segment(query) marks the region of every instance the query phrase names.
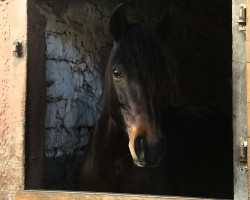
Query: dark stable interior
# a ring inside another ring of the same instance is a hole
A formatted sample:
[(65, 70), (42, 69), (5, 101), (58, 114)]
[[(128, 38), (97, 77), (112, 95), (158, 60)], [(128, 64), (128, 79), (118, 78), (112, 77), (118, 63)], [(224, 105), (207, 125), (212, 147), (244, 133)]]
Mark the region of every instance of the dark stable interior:
[[(28, 13), (28, 22), (29, 26), (28, 35), (29, 39), (28, 46), (28, 75), (27, 94), (26, 151), (27, 155), (26, 162), (26, 189), (53, 189), (74, 190), (77, 183), (76, 179), (81, 158), (86, 147), (80, 146), (70, 154), (57, 157), (53, 156), (43, 158), (46, 151), (44, 128), (46, 111), (46, 105), (51, 102), (46, 93), (46, 88), (50, 86), (50, 83), (46, 82), (46, 51), (46, 42), (45, 31), (47, 18), (40, 12), (53, 12), (58, 21), (63, 21), (67, 12), (71, 9), (76, 8), (75, 15), (81, 12), (81, 19), (85, 17), (89, 24), (84, 25), (87, 26), (92, 23), (97, 26), (89, 26), (88, 31), (81, 27), (77, 21), (67, 21), (67, 26), (70, 26), (80, 38), (85, 38), (86, 45), (79, 47), (81, 53), (89, 53), (94, 61), (98, 73), (103, 73), (112, 44), (111, 38), (108, 33), (109, 17), (112, 11), (119, 3), (124, 2), (128, 4), (127, 14), (129, 19), (153, 26), (160, 20), (166, 8), (170, 8), (171, 12), (169, 20), (169, 34), (166, 43), (175, 61), (176, 78), (178, 85), (175, 101), (175, 105), (204, 105), (214, 109), (231, 122), (232, 110), (232, 40), (231, 13), (232, 2), (227, 0), (207, 0), (203, 1), (193, 0), (131, 0), (124, 1), (120, 0), (110, 0), (98, 1), (100, 0), (87, 1), (91, 8), (95, 8), (97, 11), (81, 9), (80, 5), (84, 4), (84, 1), (78, 0), (68, 1), (70, 0), (30, 0), (28, 4), (29, 8)], [(96, 11), (101, 15), (97, 18), (92, 16)], [(70, 44), (77, 46), (76, 41), (69, 41)], [(88, 51), (88, 47), (92, 45), (96, 47)], [(92, 126), (86, 126), (87, 130), (91, 130)], [(100, 25), (105, 31), (99, 31)], [(95, 43), (102, 43), (102, 45), (95, 45)]]

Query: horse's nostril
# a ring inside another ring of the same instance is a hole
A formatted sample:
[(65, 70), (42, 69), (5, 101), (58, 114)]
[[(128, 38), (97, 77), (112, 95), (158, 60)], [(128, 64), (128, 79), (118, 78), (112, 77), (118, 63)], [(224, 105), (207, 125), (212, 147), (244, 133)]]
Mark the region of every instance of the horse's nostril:
[(146, 145), (145, 144), (145, 137), (143, 136), (137, 136), (135, 140), (135, 142), (142, 146)]
[(140, 135), (141, 136), (137, 136), (135, 139), (134, 148), (137, 156), (139, 160), (141, 160), (145, 158), (145, 149), (146, 141), (145, 137)]
[(145, 150), (145, 139), (141, 138), (140, 141), (140, 145), (143, 151)]
[(160, 140), (157, 142), (153, 144), (148, 143), (145, 136), (140, 136), (142, 135), (135, 137), (134, 145), (134, 149), (138, 160), (137, 160), (139, 164), (138, 166), (157, 166), (161, 160), (162, 156), (165, 152), (165, 140)]

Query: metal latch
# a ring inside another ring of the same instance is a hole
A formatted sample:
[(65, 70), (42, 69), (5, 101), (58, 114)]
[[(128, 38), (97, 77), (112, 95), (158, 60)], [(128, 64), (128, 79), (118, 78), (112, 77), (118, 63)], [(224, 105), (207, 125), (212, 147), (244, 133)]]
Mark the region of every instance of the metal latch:
[(246, 29), (246, 5), (240, 5), (239, 10), (239, 20), (238, 18), (239, 30), (241, 31), (245, 31)]
[(247, 163), (247, 142), (241, 142), (240, 149), (240, 162), (242, 166), (246, 165)]

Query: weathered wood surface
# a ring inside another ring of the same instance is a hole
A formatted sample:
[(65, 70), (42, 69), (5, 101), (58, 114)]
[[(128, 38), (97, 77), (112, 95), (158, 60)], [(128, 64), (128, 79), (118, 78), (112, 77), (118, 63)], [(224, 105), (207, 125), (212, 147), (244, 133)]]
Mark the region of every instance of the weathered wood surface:
[[(248, 144), (248, 159), (247, 157), (248, 163), (248, 170), (250, 166), (250, 151), (249, 147), (250, 137), (250, 22), (249, 24), (250, 16), (250, 8), (249, 10), (250, 2), (248, 1), (246, 1), (247, 7), (249, 9), (246, 9), (247, 24), (246, 29), (246, 66), (246, 73), (247, 91), (247, 120)], [(248, 173), (248, 199), (250, 196), (250, 173)]]
[(46, 22), (44, 17), (41, 13), (34, 0), (29, 0), (27, 6), (28, 25), (27, 58), (27, 85), (26, 108), (26, 128), (25, 139), (26, 137), (25, 146), (25, 189), (41, 189), (43, 185), (44, 169), (44, 157), (45, 135), (44, 131), (46, 104), (46, 56), (45, 25)]
[(16, 196), (16, 200), (84, 200), (135, 200), (182, 200), (180, 199), (187, 200), (211, 200), (213, 199), (201, 198), (191, 198), (177, 197), (157, 196), (134, 195), (124, 194), (99, 193), (83, 192), (72, 192), (52, 191), (35, 191), (29, 190), (31, 191), (22, 191), (17, 193)]

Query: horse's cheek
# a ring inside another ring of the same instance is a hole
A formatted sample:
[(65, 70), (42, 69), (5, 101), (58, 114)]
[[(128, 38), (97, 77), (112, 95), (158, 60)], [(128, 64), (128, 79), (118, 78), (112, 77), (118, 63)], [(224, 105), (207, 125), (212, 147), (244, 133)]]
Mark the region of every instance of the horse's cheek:
[(127, 101), (128, 97), (127, 99), (126, 89), (121, 82), (120, 84), (119, 82), (119, 86), (118, 83), (115, 88), (116, 88), (116, 91), (119, 103), (123, 105), (127, 105), (128, 99)]

